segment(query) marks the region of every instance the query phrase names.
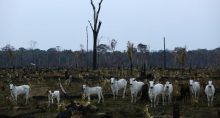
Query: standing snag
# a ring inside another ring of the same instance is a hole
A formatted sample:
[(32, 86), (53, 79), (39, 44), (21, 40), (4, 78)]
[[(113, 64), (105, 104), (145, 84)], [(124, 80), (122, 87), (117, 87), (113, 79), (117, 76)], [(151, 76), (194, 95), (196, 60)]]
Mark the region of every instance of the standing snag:
[(133, 54), (133, 50), (134, 44), (129, 41), (128, 40), (127, 47), (127, 52), (130, 63), (130, 70), (132, 75), (133, 69), (133, 60), (132, 62)]
[(93, 17), (94, 23), (92, 27), (92, 23), (89, 21), (88, 21), (92, 30), (93, 34), (93, 68), (94, 70), (97, 69), (97, 42), (98, 36), (102, 22), (99, 20), (99, 15), (101, 7), (101, 5), (103, 1), (103, 0), (100, 1), (99, 3), (98, 10), (96, 10), (96, 8), (93, 2), (93, 0), (91, 0), (91, 4), (93, 9), (94, 14), (93, 12)]

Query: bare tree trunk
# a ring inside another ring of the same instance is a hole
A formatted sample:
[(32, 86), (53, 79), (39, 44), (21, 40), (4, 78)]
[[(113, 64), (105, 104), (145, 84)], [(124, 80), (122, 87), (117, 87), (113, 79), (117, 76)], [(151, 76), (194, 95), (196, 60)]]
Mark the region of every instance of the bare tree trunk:
[(166, 69), (166, 57), (165, 44), (165, 36), (164, 38), (164, 69)]
[(96, 12), (95, 4), (94, 6), (93, 0), (91, 0), (91, 4), (93, 8), (93, 13), (94, 11), (93, 16), (94, 23), (92, 27), (92, 25), (90, 21), (89, 21), (91, 29), (92, 29), (93, 33), (93, 42), (94, 40), (93, 47), (93, 70), (97, 69), (97, 40), (100, 29), (102, 23), (99, 19), (99, 14), (101, 7), (102, 2), (103, 0), (100, 1), (99, 4), (98, 10)]
[(89, 58), (88, 49), (88, 26), (86, 26), (86, 30), (87, 40), (87, 49), (86, 58), (86, 62), (87, 66), (86, 64), (87, 70), (88, 72), (88, 59), (89, 61), (88, 56)]
[(93, 37), (94, 41), (93, 46), (93, 70), (97, 69), (97, 35), (99, 34), (93, 33)]

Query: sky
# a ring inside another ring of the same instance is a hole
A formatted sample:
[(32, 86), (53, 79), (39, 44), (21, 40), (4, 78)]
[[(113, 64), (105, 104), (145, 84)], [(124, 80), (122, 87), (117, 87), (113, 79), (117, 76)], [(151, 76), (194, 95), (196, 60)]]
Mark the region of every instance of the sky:
[[(214, 49), (220, 46), (220, 0), (103, 0), (100, 16), (102, 23), (101, 29), (99, 35), (100, 44), (110, 44), (110, 39), (116, 39), (118, 43), (117, 42), (116, 50), (126, 50), (128, 41), (133, 42), (136, 47), (140, 43), (146, 44), (150, 46), (150, 50), (158, 50), (163, 49), (163, 37), (166, 37), (166, 48), (172, 50), (176, 47), (182, 47), (186, 46), (188, 50), (201, 49)], [(93, 11), (89, 0), (0, 0), (0, 48), (4, 47), (7, 43), (18, 49), (19, 47), (30, 48), (30, 44), (31, 40), (37, 42), (35, 48), (46, 50), (54, 47), (59, 46), (63, 49), (80, 50), (80, 44), (84, 45), (84, 49), (86, 49), (86, 26), (89, 26), (88, 21), (89, 20), (93, 21)], [(93, 45), (92, 32), (89, 27), (89, 48), (91, 51)], [(95, 0), (96, 6), (99, 0)]]

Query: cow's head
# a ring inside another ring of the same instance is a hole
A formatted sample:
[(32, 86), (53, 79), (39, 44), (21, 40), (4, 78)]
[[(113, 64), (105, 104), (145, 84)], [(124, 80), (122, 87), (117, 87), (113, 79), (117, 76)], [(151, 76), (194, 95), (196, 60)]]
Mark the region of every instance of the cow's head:
[(11, 84), (9, 85), (10, 89), (11, 90), (12, 90), (14, 86), (15, 85)]
[(208, 87), (211, 88), (212, 86), (212, 81), (208, 81)]
[(149, 81), (149, 85), (150, 89), (153, 89), (154, 87), (154, 81)]
[(50, 90), (47, 92), (51, 95), (52, 95), (52, 91)]
[(112, 77), (111, 80), (111, 84), (113, 85), (115, 81), (115, 78)]
[(135, 80), (135, 78), (130, 78), (130, 85), (132, 85)]
[(84, 91), (86, 89), (86, 85), (84, 85), (86, 84), (82, 85), (82, 90)]
[(193, 80), (189, 80), (189, 85), (192, 86), (193, 82)]
[(169, 89), (169, 85), (172, 84), (168, 81), (167, 81), (164, 86), (165, 86), (166, 89)]

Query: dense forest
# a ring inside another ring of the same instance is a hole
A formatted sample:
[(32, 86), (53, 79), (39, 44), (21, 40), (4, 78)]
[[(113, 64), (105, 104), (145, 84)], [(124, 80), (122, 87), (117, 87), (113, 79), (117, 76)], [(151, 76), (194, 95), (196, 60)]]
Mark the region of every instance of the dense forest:
[[(41, 68), (61, 67), (70, 68), (92, 68), (92, 51), (87, 51), (83, 49), (83, 48), (77, 51), (67, 50), (60, 50), (59, 46), (47, 50), (33, 49), (32, 48), (28, 49), (22, 48), (16, 49), (12, 46), (8, 44), (0, 50), (0, 68), (16, 68), (34, 66)], [(111, 50), (111, 46), (106, 45), (101, 43), (98, 47), (98, 56), (97, 60), (99, 68), (129, 68), (132, 61), (132, 67), (140, 68), (144, 66), (144, 64), (146, 68), (160, 68), (164, 67), (164, 50), (154, 51), (149, 51), (146, 45), (140, 44), (136, 47), (132, 47), (132, 50), (127, 49), (123, 51), (117, 51)], [(167, 68), (220, 68), (220, 47), (212, 50), (203, 49), (191, 50), (186, 50), (186, 48), (177, 47), (173, 50), (165, 50), (166, 60), (165, 58)], [(127, 53), (130, 51), (132, 51), (132, 54)]]

